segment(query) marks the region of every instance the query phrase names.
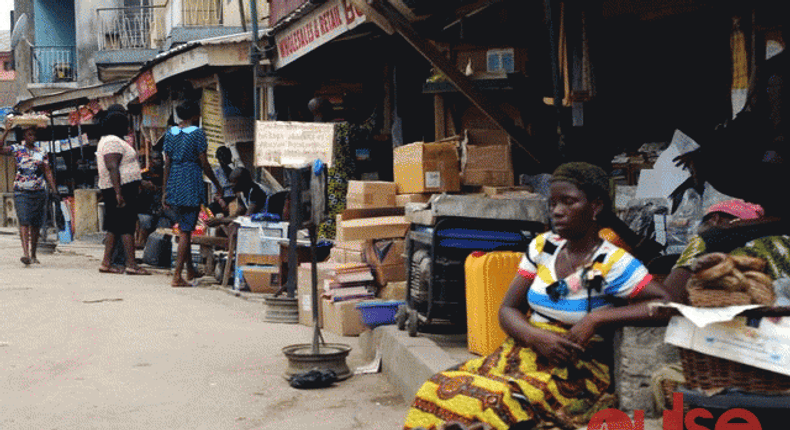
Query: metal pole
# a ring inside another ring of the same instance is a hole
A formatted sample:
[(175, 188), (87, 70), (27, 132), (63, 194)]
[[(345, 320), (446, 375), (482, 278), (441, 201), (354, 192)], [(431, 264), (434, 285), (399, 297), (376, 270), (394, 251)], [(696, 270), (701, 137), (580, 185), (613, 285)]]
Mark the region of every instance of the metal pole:
[(300, 212), (301, 204), (300, 198), (301, 190), (299, 178), (300, 178), (300, 170), (297, 168), (286, 168), (290, 182), (290, 209), (289, 232), (288, 267), (287, 290), (287, 296), (290, 298), (295, 298), (297, 283), (298, 270), (297, 237), (297, 232), (301, 223), (302, 217)]
[(254, 119), (255, 120), (260, 120), (260, 105), (259, 94), (257, 85), (258, 65), (260, 61), (260, 52), (258, 48), (258, 28), (257, 5), (257, 0), (251, 0), (252, 40), (250, 51), (250, 57), (252, 66), (253, 84)]

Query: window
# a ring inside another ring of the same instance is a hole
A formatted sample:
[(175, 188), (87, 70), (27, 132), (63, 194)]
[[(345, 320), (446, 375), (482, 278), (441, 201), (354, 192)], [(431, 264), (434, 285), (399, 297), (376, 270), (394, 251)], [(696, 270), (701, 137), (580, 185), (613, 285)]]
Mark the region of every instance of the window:
[(3, 70), (6, 71), (12, 71), (14, 70), (14, 66), (13, 61), (3, 61)]

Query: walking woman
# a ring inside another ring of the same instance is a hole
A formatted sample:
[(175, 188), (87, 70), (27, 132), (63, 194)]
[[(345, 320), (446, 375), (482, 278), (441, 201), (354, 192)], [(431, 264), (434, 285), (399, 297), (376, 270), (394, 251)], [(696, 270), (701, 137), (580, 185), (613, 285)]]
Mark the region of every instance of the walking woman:
[[(134, 234), (137, 220), (139, 188), (142, 180), (137, 151), (124, 139), (129, 131), (129, 121), (124, 108), (119, 105), (112, 105), (108, 110), (101, 122), (103, 136), (97, 145), (96, 158), (99, 175), (99, 186), (105, 206), (104, 228), (106, 231), (104, 256), (98, 271), (102, 273), (125, 273), (131, 275), (149, 275), (150, 273), (136, 264), (134, 250)], [(125, 255), (125, 270), (113, 267), (112, 260), (115, 244), (120, 238)]]
[(46, 152), (35, 146), (36, 138), (36, 129), (32, 127), (27, 127), (22, 130), (23, 140), (21, 144), (5, 145), (6, 139), (12, 127), (8, 121), (2, 137), (4, 144), (0, 149), (0, 153), (14, 156), (17, 168), (14, 183), (14, 200), (18, 221), (23, 254), (19, 261), (26, 265), (41, 263), (37, 258), (37, 250), (44, 214), (47, 197), (46, 183), (51, 194), (58, 194), (54, 178)]
[(501, 346), (490, 355), (464, 363), (459, 368), (442, 372), (430, 378), (418, 392), (406, 420), (404, 429), (434, 429), (449, 421), (457, 421), (465, 425), (483, 423), (496, 430), (554, 428), (573, 429), (586, 425), (595, 412), (615, 406), (611, 376), (612, 356), (611, 333), (617, 327), (638, 322), (664, 323), (665, 318), (651, 313), (647, 301), (668, 298), (660, 283), (653, 281), (645, 266), (621, 248), (599, 237), (599, 231), (613, 215), (608, 194), (608, 177), (602, 169), (586, 163), (568, 163), (558, 167), (552, 175), (550, 190), (551, 219), (555, 230), (537, 236), (528, 247), (499, 310), (499, 323), (509, 336)]
[[(204, 172), (214, 185), (216, 190), (215, 200), (223, 198), (222, 187), (207, 160), (207, 140), (204, 131), (197, 126), (200, 116), (200, 105), (194, 101), (187, 101), (176, 107), (176, 113), (181, 120), (179, 124), (173, 127), (166, 133), (164, 143), (165, 161), (163, 179), (165, 186), (162, 202), (165, 209), (173, 209), (179, 229), (177, 256), (175, 270), (171, 286), (176, 287), (187, 287), (191, 285), (186, 281), (197, 276), (192, 260), (191, 245), (191, 235), (196, 226), (201, 204), (205, 203), (206, 187), (201, 176)], [(182, 276), (185, 264), (187, 268), (187, 280)]]

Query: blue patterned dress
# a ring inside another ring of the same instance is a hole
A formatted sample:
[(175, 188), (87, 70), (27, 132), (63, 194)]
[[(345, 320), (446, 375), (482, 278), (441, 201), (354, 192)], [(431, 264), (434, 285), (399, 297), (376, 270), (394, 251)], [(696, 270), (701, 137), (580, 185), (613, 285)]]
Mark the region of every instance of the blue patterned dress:
[(207, 143), (206, 136), (203, 130), (195, 126), (185, 128), (173, 127), (167, 132), (164, 142), (164, 152), (170, 160), (171, 164), (166, 190), (166, 199), (167, 203), (174, 206), (191, 207), (198, 207), (205, 202), (205, 188), (202, 176), (203, 172), (199, 159), (199, 155), (207, 150)]

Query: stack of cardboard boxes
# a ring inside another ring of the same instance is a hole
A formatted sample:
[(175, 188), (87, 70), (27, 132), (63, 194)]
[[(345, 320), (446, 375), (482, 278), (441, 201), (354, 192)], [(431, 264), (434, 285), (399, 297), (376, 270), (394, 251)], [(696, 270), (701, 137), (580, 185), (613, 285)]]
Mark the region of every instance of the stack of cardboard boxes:
[[(405, 280), (405, 269), (402, 258), (405, 237), (409, 224), (405, 219), (403, 209), (395, 206), (396, 186), (395, 182), (375, 181), (349, 181), (346, 211), (337, 218), (337, 236), (328, 261), (318, 266), (318, 284), (320, 289), (340, 268), (361, 263), (367, 264), (373, 272), (376, 287), (380, 288), (388, 283)], [(345, 336), (357, 336), (366, 328), (361, 321), (361, 316), (355, 305), (366, 300), (358, 299), (334, 301), (326, 294), (320, 300), (319, 324), (328, 331)], [(298, 293), (300, 322), (307, 325), (313, 326), (310, 286), (311, 273), (309, 265), (301, 265), (299, 276), (300, 293)]]
[[(347, 209), (336, 218), (337, 236), (328, 261), (318, 266), (318, 285), (322, 286), (324, 282), (339, 265), (355, 263), (367, 263), (373, 272), (378, 290), (378, 297), (393, 300), (405, 300), (406, 265), (404, 261), (405, 237), (410, 225), (404, 215), (404, 206), (410, 202), (427, 203), (433, 194), (461, 192), (462, 185), (479, 186), (513, 186), (513, 175), (509, 140), (506, 134), (488, 130), (471, 130), (462, 137), (458, 136), (437, 142), (419, 142), (395, 148), (393, 152), (394, 181), (349, 181), (347, 198)], [(355, 306), (361, 300), (332, 301), (322, 296), (319, 311), (319, 323), (325, 329), (343, 336), (356, 336), (366, 329)], [(311, 273), (309, 265), (301, 265), (299, 275), (299, 307), (300, 323), (313, 326), (310, 286)]]

